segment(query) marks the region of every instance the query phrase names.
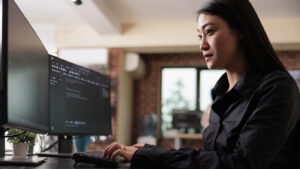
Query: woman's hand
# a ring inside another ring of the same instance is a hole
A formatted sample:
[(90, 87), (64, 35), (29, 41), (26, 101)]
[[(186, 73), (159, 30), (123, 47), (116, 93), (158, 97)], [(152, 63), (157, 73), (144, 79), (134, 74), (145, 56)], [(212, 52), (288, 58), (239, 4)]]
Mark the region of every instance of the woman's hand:
[(139, 149), (144, 147), (144, 144), (135, 144), (132, 146)]
[(137, 148), (133, 146), (125, 146), (120, 144), (116, 142), (114, 142), (105, 148), (103, 155), (103, 157), (110, 159), (114, 159), (117, 155), (120, 155), (124, 157), (126, 161), (131, 161), (132, 158), (135, 152), (138, 148)]

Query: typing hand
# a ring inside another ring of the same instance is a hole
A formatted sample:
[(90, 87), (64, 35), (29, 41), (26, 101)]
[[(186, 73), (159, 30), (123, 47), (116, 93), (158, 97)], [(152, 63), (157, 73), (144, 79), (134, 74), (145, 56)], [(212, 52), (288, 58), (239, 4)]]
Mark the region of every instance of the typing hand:
[(144, 144), (135, 144), (132, 146), (139, 149), (144, 147)]
[(120, 144), (116, 142), (114, 142), (105, 148), (103, 155), (104, 158), (113, 159), (117, 156), (120, 155), (124, 157), (125, 159), (125, 161), (131, 161), (132, 158), (134, 154), (137, 149), (136, 147), (132, 146), (125, 146)]

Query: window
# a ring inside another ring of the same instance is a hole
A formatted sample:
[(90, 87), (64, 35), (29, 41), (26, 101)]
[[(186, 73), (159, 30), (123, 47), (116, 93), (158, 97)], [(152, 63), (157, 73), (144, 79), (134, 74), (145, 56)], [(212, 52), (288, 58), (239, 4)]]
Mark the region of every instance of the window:
[(220, 77), (225, 71), (223, 70), (209, 70), (205, 68), (195, 67), (166, 67), (162, 69), (161, 92), (161, 119), (162, 117), (161, 127), (162, 133), (172, 128), (172, 111), (175, 109), (182, 109), (192, 111), (204, 111), (207, 107), (212, 101), (211, 95), (211, 91), (217, 81)]
[(204, 112), (211, 103), (212, 103), (211, 92), (211, 91), (215, 85), (218, 80), (225, 71), (223, 70), (200, 70), (200, 91), (199, 95), (200, 97), (199, 101), (200, 107), (200, 111)]
[(161, 109), (162, 115), (162, 131), (172, 128), (172, 114), (171, 114), (173, 109), (181, 109), (194, 110), (196, 107), (196, 80), (197, 68), (162, 68), (162, 94), (161, 99), (162, 105)]

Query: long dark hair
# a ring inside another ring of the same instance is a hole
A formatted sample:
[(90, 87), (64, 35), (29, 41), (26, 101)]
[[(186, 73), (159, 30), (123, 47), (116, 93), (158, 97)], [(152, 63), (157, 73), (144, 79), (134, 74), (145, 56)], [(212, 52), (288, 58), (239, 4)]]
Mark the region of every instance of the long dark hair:
[(233, 29), (237, 31), (242, 35), (241, 44), (242, 47), (246, 56), (247, 65), (253, 67), (266, 71), (277, 70), (281, 70), (287, 72), (286, 68), (283, 65), (278, 58), (272, 46), (256, 13), (254, 9), (248, 0), (208, 0), (197, 12), (198, 16), (203, 13), (205, 13), (218, 16), (226, 21), (229, 26)]

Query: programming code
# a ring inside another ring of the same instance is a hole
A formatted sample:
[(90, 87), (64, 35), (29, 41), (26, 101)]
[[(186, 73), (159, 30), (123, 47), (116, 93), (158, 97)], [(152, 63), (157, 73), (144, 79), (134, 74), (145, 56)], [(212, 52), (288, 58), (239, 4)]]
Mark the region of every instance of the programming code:
[(49, 79), (50, 87), (50, 132), (56, 134), (111, 134), (111, 123), (110, 100), (110, 81), (109, 77), (77, 65), (71, 63), (53, 56), (49, 58), (50, 64), (50, 75)]

